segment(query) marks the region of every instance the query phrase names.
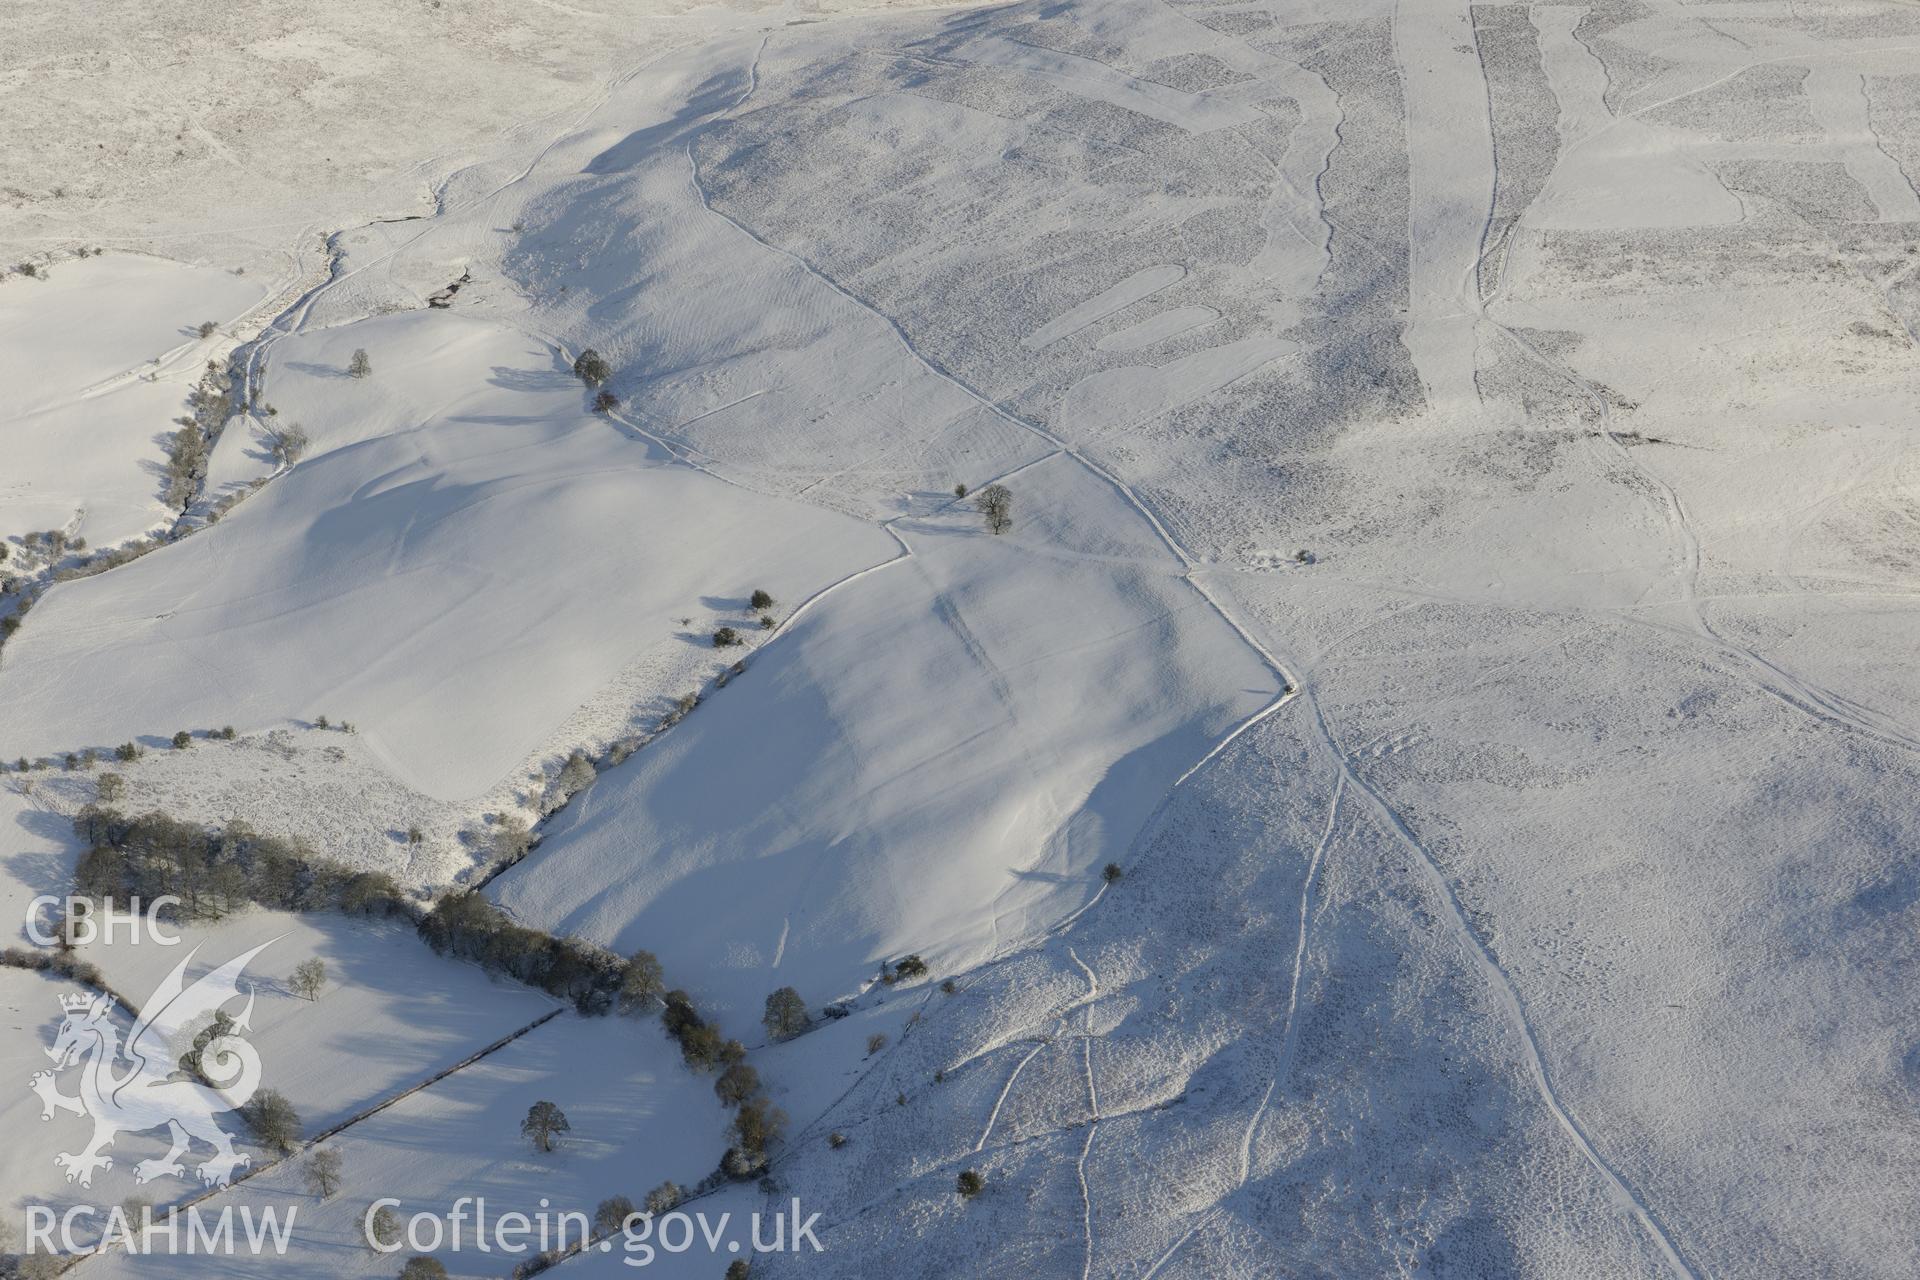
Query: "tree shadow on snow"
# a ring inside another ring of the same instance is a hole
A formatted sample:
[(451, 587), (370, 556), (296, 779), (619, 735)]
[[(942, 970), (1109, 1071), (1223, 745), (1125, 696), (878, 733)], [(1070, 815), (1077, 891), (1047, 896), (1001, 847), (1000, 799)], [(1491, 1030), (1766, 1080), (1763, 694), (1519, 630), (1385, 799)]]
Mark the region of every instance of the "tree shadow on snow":
[(556, 357), (555, 367), (542, 370), (495, 365), (490, 370), (489, 385), (516, 392), (551, 392), (565, 389), (575, 382), (571, 369), (561, 367)]
[(286, 366), (288, 369), (318, 378), (352, 378), (344, 366), (338, 367), (303, 361), (289, 361)]

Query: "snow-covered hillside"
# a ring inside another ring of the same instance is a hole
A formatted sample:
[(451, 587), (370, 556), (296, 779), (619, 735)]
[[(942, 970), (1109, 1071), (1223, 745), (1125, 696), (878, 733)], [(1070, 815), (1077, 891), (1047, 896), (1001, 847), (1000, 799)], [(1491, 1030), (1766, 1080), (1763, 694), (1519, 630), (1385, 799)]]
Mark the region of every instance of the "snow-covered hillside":
[[(424, 904), (477, 886), (517, 926), (657, 958), (789, 1117), (764, 1179), (705, 1185), (702, 1207), (817, 1210), (825, 1252), (757, 1257), (753, 1276), (1904, 1277), (1920, 1273), (1920, 677), (1920, 9), (1905, 3), (1072, 0), (938, 9), (442, 10), (378, 17), (346, 5), (251, 50), (386, 83), (360, 116), (263, 89), (259, 140), (183, 128), (262, 182), (218, 210), (140, 151), (153, 209), (15, 195), (0, 256), (37, 265), (0, 285), (0, 615), (0, 759), (27, 758), (0, 802), (1, 901), (65, 890), (88, 801), (276, 833)], [(422, 946), (405, 920), (254, 909), (193, 924), (209, 963), (282, 933), (251, 1033), (276, 1084), (344, 1158), (344, 1190), (320, 1203), (296, 1153), (204, 1203), (302, 1206), (288, 1259), (223, 1259), (213, 1274), (394, 1274), (354, 1233), (368, 1201), (594, 1204), (708, 1176), (729, 1144), (727, 1113), (653, 1020), (559, 1013), (548, 994)], [(26, 1091), (0, 1109), (0, 1200), (70, 1204)], [(0, 989), (23, 1076), (52, 1035), (59, 982), (16, 971)], [(233, 405), (182, 497), (174, 419), (197, 383)], [(81, 950), (136, 1000), (160, 977), (152, 949)], [(577, 1131), (554, 1157), (515, 1130), (535, 1099), (565, 1106)], [(381, 33), (418, 41), (426, 88), (382, 78)], [(770, 1037), (761, 1002), (790, 985), (809, 1009), (804, 1034)], [(231, 50), (148, 92), (189, 113)], [(366, 157), (359, 175), (291, 161), (287, 138)], [(313, 957), (336, 976), (311, 1008), (276, 985)], [(454, 1275), (509, 1275), (514, 1259), (438, 1250)], [(588, 1250), (561, 1275), (628, 1274), (622, 1253)], [(59, 133), (79, 192), (104, 163)], [(152, 533), (159, 545), (111, 568), (88, 557)], [(733, 1256), (695, 1251), (672, 1274), (719, 1276)], [(1005, 533), (980, 510), (987, 485), (1012, 495)], [(89, 1266), (138, 1275), (174, 1266), (120, 1255)]]
[[(214, 527), (132, 565), (54, 590), (9, 650), (0, 690), (14, 712), (18, 749), (38, 753), (110, 746), (130, 727), (167, 737), (180, 725), (254, 729), (296, 718), (346, 719), (398, 779), (444, 800), (477, 795), (519, 763), (569, 714), (640, 654), (673, 674), (690, 673), (720, 618), (740, 623), (749, 593), (762, 583), (795, 600), (889, 556), (895, 544), (882, 532), (807, 505), (766, 500), (674, 463), (664, 452), (586, 410), (580, 384), (551, 352), (506, 328), (433, 313), (386, 317), (274, 346), (267, 385), (280, 419), (300, 423), (312, 439), (305, 458)], [(377, 380), (345, 373), (356, 344), (381, 352)], [(244, 448), (245, 425), (221, 440), (231, 456)], [(129, 660), (131, 652), (171, 655), (173, 661)]]
[(603, 778), (551, 825), (541, 848), (494, 884), (493, 894), (523, 922), (604, 942), (623, 954), (645, 945), (742, 1034), (749, 1034), (767, 991), (791, 984), (818, 1001), (852, 994), (877, 976), (879, 961), (917, 953), (946, 972), (966, 969), (1064, 916), (1092, 896), (1103, 863), (1124, 848), (1178, 778), (1231, 730), (1273, 704), (1276, 677), (1179, 571), (1179, 563), (1115, 490), (1063, 455), (1026, 468), (1010, 479), (1031, 511), (1021, 531), (995, 539), (971, 512), (895, 523), (906, 550), (895, 562), (822, 598), (707, 710), (630, 765)]

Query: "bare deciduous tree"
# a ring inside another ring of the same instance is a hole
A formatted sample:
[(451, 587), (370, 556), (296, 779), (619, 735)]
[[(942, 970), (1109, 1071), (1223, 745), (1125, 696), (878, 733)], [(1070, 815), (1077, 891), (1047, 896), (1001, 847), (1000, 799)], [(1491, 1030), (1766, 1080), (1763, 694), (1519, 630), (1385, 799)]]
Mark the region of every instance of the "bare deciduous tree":
[(597, 774), (593, 765), (582, 752), (576, 750), (568, 757), (557, 778), (557, 789), (563, 797), (575, 794), (593, 781)]
[(776, 990), (767, 997), (762, 1023), (775, 1040), (786, 1040), (806, 1030), (811, 1021), (804, 1001), (795, 988), (788, 986)]
[(257, 1092), (242, 1111), (258, 1141), (269, 1148), (284, 1154), (291, 1151), (299, 1139), (300, 1123), (297, 1113), (285, 1096), (269, 1088)]
[(588, 347), (577, 357), (573, 367), (574, 373), (590, 386), (599, 387), (610, 378), (612, 371), (606, 360), (594, 349)]
[(635, 1212), (635, 1206), (629, 1197), (617, 1195), (601, 1201), (594, 1212), (593, 1223), (596, 1233), (602, 1235), (611, 1235), (623, 1229), (625, 1225)]
[(532, 1105), (520, 1127), (521, 1134), (534, 1144), (536, 1149), (544, 1153), (551, 1152), (562, 1135), (570, 1132), (571, 1126), (564, 1113), (557, 1104), (547, 1100), (541, 1100)]
[(996, 535), (1003, 534), (1011, 528), (1012, 520), (1011, 516), (1012, 494), (1005, 486), (996, 483), (989, 485), (974, 497), (975, 507), (980, 511), (990, 532)]
[(311, 1153), (305, 1164), (304, 1175), (308, 1187), (321, 1201), (330, 1198), (340, 1187), (342, 1180), (342, 1155), (337, 1149), (325, 1148)]
[(716, 1095), (725, 1106), (737, 1106), (760, 1091), (760, 1080), (756, 1069), (742, 1061), (728, 1067), (717, 1079), (714, 1086)]
[(649, 951), (639, 950), (630, 958), (623, 972), (618, 1000), (620, 1012), (632, 1015), (650, 1013), (656, 1008), (665, 989), (663, 969), (657, 958)]
[(303, 457), (310, 442), (308, 434), (300, 424), (294, 423), (268, 430), (266, 443), (269, 451), (276, 463), (283, 466), (290, 466)]
[(399, 1222), (391, 1207), (384, 1205), (379, 1205), (363, 1218), (363, 1233), (367, 1238), (368, 1246), (379, 1251), (378, 1246), (388, 1246), (396, 1250), (403, 1242)]
[(515, 814), (501, 815), (495, 830), (493, 841), (495, 855), (503, 861), (513, 861), (524, 855), (531, 846), (531, 833), (526, 821)]
[(315, 1001), (324, 989), (327, 981), (326, 967), (323, 961), (316, 957), (303, 962), (293, 970), (289, 984), (295, 994), (309, 1001)]

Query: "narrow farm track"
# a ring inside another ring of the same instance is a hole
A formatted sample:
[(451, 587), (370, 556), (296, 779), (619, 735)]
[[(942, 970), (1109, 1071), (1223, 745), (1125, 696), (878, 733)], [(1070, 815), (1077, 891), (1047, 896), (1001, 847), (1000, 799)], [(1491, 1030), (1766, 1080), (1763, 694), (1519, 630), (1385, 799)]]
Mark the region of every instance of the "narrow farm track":
[(1398, 812), (1356, 772), (1338, 743), (1312, 691), (1306, 696), (1317, 730), (1338, 763), (1343, 781), (1363, 796), (1383, 826), (1414, 854), (1461, 944), (1476, 963), (1504, 1013), (1521, 1048), (1529, 1077), (1542, 1102), (1587, 1164), (1599, 1175), (1623, 1210), (1631, 1214), (1657, 1246), (1671, 1271), (1683, 1280), (1699, 1280), (1647, 1203), (1597, 1150), (1584, 1129), (1563, 1102), (1553, 1084), (1537, 1036), (1513, 980), (1470, 923), (1449, 878)]

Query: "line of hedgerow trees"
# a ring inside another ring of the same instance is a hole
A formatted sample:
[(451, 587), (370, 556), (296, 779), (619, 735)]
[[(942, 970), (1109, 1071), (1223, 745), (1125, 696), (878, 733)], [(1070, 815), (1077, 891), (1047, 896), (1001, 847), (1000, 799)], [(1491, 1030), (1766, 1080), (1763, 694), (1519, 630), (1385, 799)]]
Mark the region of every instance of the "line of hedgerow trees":
[(582, 1016), (658, 1014), (691, 1070), (716, 1074), (715, 1095), (735, 1113), (722, 1172), (745, 1179), (765, 1170), (769, 1148), (785, 1129), (786, 1117), (766, 1096), (740, 1042), (727, 1038), (699, 1013), (687, 992), (667, 989), (659, 960), (644, 949), (624, 958), (590, 942), (548, 934), (518, 924), (477, 892), (450, 893), (428, 909), (413, 901), (387, 873), (354, 869), (318, 856), (302, 841), (261, 833), (237, 819), (218, 831), (158, 813), (131, 816), (98, 804), (83, 807), (73, 824), (86, 849), (76, 870), (76, 888), (85, 895), (111, 900), (178, 898), (180, 919), (218, 919), (254, 905), (293, 912), (333, 912), (377, 918), (405, 917), (436, 954), (464, 959), (569, 1002)]

